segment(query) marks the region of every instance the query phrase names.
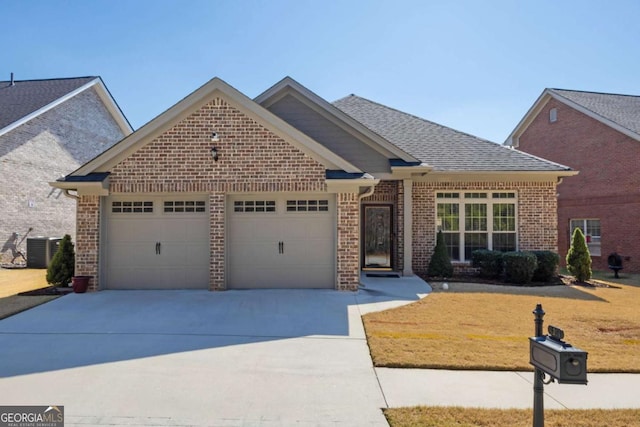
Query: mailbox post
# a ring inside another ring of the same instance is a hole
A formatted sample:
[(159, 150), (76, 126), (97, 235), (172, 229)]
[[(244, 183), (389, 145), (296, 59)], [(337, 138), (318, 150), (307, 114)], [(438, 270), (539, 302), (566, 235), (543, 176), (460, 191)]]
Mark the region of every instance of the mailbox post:
[[(534, 393), (533, 412), (533, 427), (544, 427), (544, 373), (540, 368), (536, 367), (534, 369), (534, 382), (533, 389)], [(535, 330), (535, 337), (542, 336), (543, 332), (543, 318), (545, 314), (541, 304), (538, 304), (533, 312), (534, 316)]]
[[(564, 341), (564, 330), (550, 325), (548, 329), (549, 334), (544, 336), (542, 332), (544, 312), (540, 303), (533, 312), (535, 325), (535, 337), (530, 337), (530, 364), (534, 366), (534, 394), (533, 427), (544, 427), (544, 384), (556, 381), (560, 384), (587, 384), (587, 352), (581, 350)], [(545, 383), (545, 375), (549, 375), (550, 379)]]

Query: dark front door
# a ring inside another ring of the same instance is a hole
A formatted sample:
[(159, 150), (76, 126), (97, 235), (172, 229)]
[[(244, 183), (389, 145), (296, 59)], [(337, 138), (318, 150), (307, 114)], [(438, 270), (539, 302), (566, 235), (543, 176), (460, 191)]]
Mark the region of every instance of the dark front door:
[(370, 269), (392, 269), (392, 261), (393, 205), (363, 205), (363, 214), (362, 247), (363, 248), (362, 261), (362, 267)]

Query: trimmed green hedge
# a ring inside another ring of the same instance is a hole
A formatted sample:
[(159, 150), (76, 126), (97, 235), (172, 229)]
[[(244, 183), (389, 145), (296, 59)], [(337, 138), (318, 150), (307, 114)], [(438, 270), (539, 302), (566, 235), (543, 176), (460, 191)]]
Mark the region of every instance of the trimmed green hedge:
[(531, 251), (537, 257), (537, 267), (533, 275), (533, 281), (544, 282), (550, 282), (556, 274), (560, 258), (558, 254), (552, 251)]
[(538, 265), (536, 257), (532, 252), (508, 252), (503, 254), (505, 273), (505, 278), (507, 282), (518, 284), (525, 284), (531, 281)]
[(437, 233), (436, 245), (428, 267), (427, 275), (431, 277), (446, 277), (444, 278), (452, 277), (454, 270), (448, 254), (447, 246), (441, 231)]
[(479, 269), (479, 273), (480, 277), (489, 278), (498, 278), (502, 275), (503, 269), (503, 254), (502, 252), (483, 249), (479, 250), (472, 251), (472, 266)]
[(567, 269), (578, 281), (583, 282), (590, 279), (592, 275), (591, 266), (592, 262), (585, 236), (580, 228), (575, 228), (573, 232), (571, 246), (566, 257)]

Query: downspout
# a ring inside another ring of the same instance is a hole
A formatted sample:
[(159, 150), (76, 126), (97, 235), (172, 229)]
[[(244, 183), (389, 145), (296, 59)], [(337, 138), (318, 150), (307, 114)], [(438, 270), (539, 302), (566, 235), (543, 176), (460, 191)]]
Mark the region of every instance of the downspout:
[(79, 200), (81, 198), (76, 194), (71, 194), (70, 191), (72, 190), (68, 189), (65, 189), (63, 192), (64, 195), (75, 200)]
[(359, 203), (363, 198), (371, 196), (374, 193), (375, 189), (375, 185), (370, 185), (364, 192), (360, 193), (359, 193), (358, 197)]

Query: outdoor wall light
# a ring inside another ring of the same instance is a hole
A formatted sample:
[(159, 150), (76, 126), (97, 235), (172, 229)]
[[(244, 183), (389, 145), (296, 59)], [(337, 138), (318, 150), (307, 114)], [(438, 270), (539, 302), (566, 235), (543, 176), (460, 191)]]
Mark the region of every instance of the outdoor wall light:
[(213, 160), (217, 162), (219, 158), (219, 154), (217, 149), (215, 146), (211, 148), (211, 153)]

